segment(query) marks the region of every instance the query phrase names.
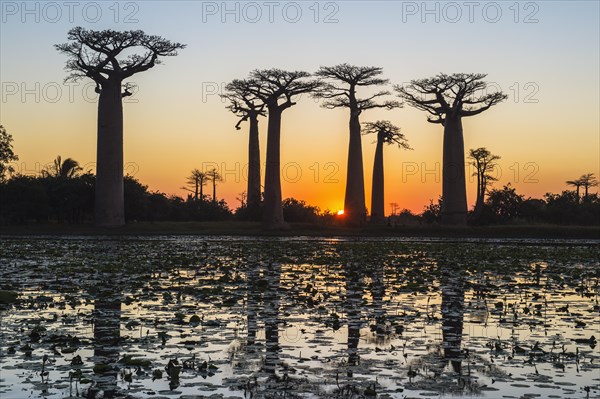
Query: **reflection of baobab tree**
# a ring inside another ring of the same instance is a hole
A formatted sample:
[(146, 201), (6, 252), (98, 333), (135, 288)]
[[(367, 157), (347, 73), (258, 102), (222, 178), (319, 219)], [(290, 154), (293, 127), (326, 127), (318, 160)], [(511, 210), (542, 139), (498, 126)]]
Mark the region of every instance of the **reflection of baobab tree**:
[[(95, 383), (88, 394), (88, 397), (96, 397), (101, 393), (105, 399), (117, 396), (117, 371), (115, 366), (119, 359), (120, 324), (121, 310), (121, 305), (120, 294), (115, 291), (114, 287), (108, 285), (100, 288), (96, 295), (93, 314), (94, 324), (93, 332), (94, 334), (94, 377)], [(90, 396), (93, 392), (95, 396)]]
[(463, 329), (464, 309), (464, 278), (459, 271), (453, 273), (444, 269), (441, 283), (442, 303), (441, 302), (442, 323), (443, 357), (451, 363), (453, 371), (460, 374), (462, 362), (461, 347)]
[[(363, 274), (359, 269), (359, 265), (348, 264), (345, 271), (346, 285), (346, 299), (345, 304), (346, 308), (348, 336), (347, 344), (348, 362), (348, 366), (357, 366), (360, 362), (360, 358), (358, 352), (358, 347), (360, 339), (361, 319), (362, 292), (363, 290)], [(352, 372), (350, 369), (348, 373), (350, 377)]]
[(384, 279), (384, 265), (382, 264), (373, 268), (371, 272), (371, 284), (370, 288), (372, 299), (373, 315), (375, 324), (371, 326), (371, 330), (376, 333), (376, 338), (375, 343), (378, 345), (385, 343), (387, 334), (386, 321), (384, 303), (385, 290)]
[(466, 275), (459, 265), (448, 263), (441, 265), (440, 287), (441, 301), (441, 331), (442, 339), (441, 346), (437, 345), (427, 354), (409, 362), (410, 369), (417, 372), (414, 380), (407, 384), (407, 388), (435, 390), (441, 393), (458, 393), (463, 392), (476, 393), (480, 392), (480, 386), (477, 381), (476, 374), (483, 375), (502, 375), (503, 373), (486, 360), (468, 351), (463, 348), (463, 331), (464, 327)]
[(264, 320), (265, 336), (265, 360), (263, 370), (270, 375), (275, 376), (275, 372), (280, 360), (279, 357), (279, 326), (278, 328), (280, 299), (279, 294), (281, 267), (279, 264), (274, 263), (268, 265), (263, 269), (265, 282), (264, 289), (262, 315)]
[(258, 264), (250, 264), (246, 273), (247, 283), (246, 281), (247, 291), (247, 298), (246, 302), (247, 308), (247, 340), (246, 344), (249, 350), (255, 344), (258, 327), (257, 322), (257, 316), (259, 295), (257, 284), (259, 272)]

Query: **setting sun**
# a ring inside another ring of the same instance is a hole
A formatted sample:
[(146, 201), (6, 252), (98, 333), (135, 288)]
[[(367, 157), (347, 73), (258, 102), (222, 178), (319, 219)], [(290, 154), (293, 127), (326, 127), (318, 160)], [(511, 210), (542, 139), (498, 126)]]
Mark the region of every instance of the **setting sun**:
[(343, 210), (339, 210), (337, 213), (338, 216), (340, 216), (344, 215), (344, 210), (342, 209)]

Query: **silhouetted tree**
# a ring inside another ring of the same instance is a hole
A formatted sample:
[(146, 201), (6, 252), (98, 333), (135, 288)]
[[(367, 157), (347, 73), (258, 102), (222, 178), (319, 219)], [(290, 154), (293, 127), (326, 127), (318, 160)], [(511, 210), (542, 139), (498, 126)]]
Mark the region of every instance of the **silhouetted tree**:
[(217, 202), (216, 191), (217, 182), (223, 181), (222, 180), (222, 178), (217, 169), (213, 168), (206, 172), (207, 179), (212, 182), (213, 192), (212, 200), (214, 204), (215, 203)]
[(501, 189), (494, 189), (489, 192), (486, 204), (489, 206), (495, 215), (497, 222), (504, 223), (516, 218), (520, 216), (520, 208), (525, 199), (523, 195), (517, 194), (515, 188), (511, 187), (510, 182)]
[(494, 155), (484, 147), (469, 150), (469, 159), (472, 159), (471, 163), (477, 170), (472, 174), (477, 177), (477, 187), (476, 202), (473, 213), (473, 219), (477, 220), (481, 214), (485, 201), (485, 197), (488, 187), (493, 181), (497, 181), (497, 179), (492, 173), (496, 165), (496, 161), (500, 159), (500, 156)]
[(566, 184), (572, 186), (574, 186), (576, 189), (576, 200), (578, 204), (580, 200), (580, 189), (582, 185), (582, 183), (581, 179), (576, 179), (578, 180), (572, 180), (566, 181)]
[(193, 193), (195, 201), (204, 200), (203, 187), (210, 179), (207, 173), (201, 171), (197, 169), (193, 169), (188, 177), (186, 181), (189, 189), (184, 187), (184, 189)]
[(486, 74), (471, 74), (459, 73), (450, 75), (440, 74), (432, 78), (413, 80), (406, 86), (394, 86), (399, 96), (408, 102), (411, 106), (429, 113), (427, 120), (431, 123), (438, 123), (444, 125), (443, 162), (443, 180), (442, 195), (443, 199), (442, 218), (442, 224), (466, 224), (467, 206), (462, 118), (476, 115), (483, 112), (507, 98), (502, 92), (486, 93), (487, 84), (483, 80)]
[(442, 222), (441, 221), (443, 202), (443, 200), (441, 196), (438, 199), (437, 203), (435, 203), (431, 199), (429, 205), (425, 206), (424, 210), (421, 216), (425, 222), (429, 224)]
[(4, 127), (0, 124), (0, 183), (5, 182), (7, 172), (10, 174), (14, 173), (14, 168), (9, 164), (12, 162), (18, 160), (18, 156), (14, 154), (13, 149), (12, 143), (13, 139), (11, 134), (8, 133)]
[(306, 204), (306, 202), (302, 200), (298, 200), (294, 198), (286, 198), (282, 203), (284, 217), (287, 222), (314, 223), (318, 221), (320, 210), (318, 207), (313, 206)]
[(588, 200), (588, 192), (590, 187), (594, 187), (598, 185), (598, 182), (593, 173), (589, 173), (581, 176), (579, 180), (581, 183), (581, 185), (584, 189), (584, 200)]
[[(263, 224), (265, 228), (276, 229), (286, 227), (283, 216), (280, 171), (280, 153), (281, 119), (283, 111), (296, 104), (293, 100), (298, 95), (312, 92), (319, 87), (319, 82), (314, 80), (306, 80), (311, 76), (308, 72), (296, 71), (286, 71), (278, 69), (270, 69), (266, 70), (256, 70), (251, 73), (246, 86), (247, 92), (254, 96), (264, 104), (268, 111), (268, 124), (264, 197)], [(234, 80), (231, 84), (237, 85), (240, 81)]]
[(357, 89), (361, 87), (386, 85), (389, 80), (381, 78), (382, 68), (378, 67), (364, 67), (354, 66), (345, 63), (330, 67), (321, 67), (316, 73), (324, 82), (322, 88), (316, 93), (316, 97), (324, 99), (323, 107), (331, 109), (338, 108), (346, 108), (350, 109), (349, 132), (349, 142), (347, 174), (344, 208), (344, 218), (351, 224), (359, 225), (366, 222), (366, 209), (364, 187), (364, 175), (362, 154), (361, 129), (359, 117), (363, 111), (375, 108), (393, 109), (401, 106), (400, 102), (387, 100), (377, 102), (381, 97), (389, 95), (389, 91), (379, 91), (365, 98), (357, 98)]
[(235, 127), (238, 131), (242, 122), (249, 121), (248, 167), (247, 204), (248, 208), (255, 208), (259, 206), (261, 201), (260, 164), (260, 157), (258, 117), (267, 115), (264, 110), (265, 105), (253, 95), (249, 89), (253, 83), (247, 80), (235, 80), (226, 86), (226, 93), (222, 96), (231, 102), (227, 108), (240, 118)]
[(240, 201), (240, 207), (243, 208), (247, 206), (247, 192), (246, 191), (239, 193), (238, 196), (237, 195), (236, 200)]
[[(147, 70), (160, 63), (159, 56), (177, 56), (177, 50), (186, 47), (179, 43), (173, 43), (158, 36), (147, 35), (141, 30), (121, 32), (110, 30), (97, 31), (76, 27), (68, 32), (68, 43), (56, 45), (56, 49), (70, 57), (66, 64), (66, 70), (72, 72), (65, 81), (76, 81), (84, 77), (91, 78), (96, 84), (96, 90), (99, 94), (98, 109), (98, 130), (95, 213), (97, 226), (118, 226), (124, 224), (123, 160), (123, 113), (122, 98), (131, 95), (131, 84), (123, 84), (125, 80), (136, 74)], [(143, 49), (144, 53), (140, 55), (134, 52), (138, 49)]]
[(82, 170), (77, 161), (71, 158), (67, 158), (63, 161), (60, 155), (58, 155), (50, 166), (41, 171), (42, 176), (46, 177), (67, 178), (72, 178), (77, 176)]
[(382, 223), (385, 217), (384, 204), (384, 175), (383, 144), (397, 144), (400, 148), (407, 149), (411, 149), (404, 135), (400, 132), (400, 128), (387, 121), (379, 121), (375, 122), (369, 122), (364, 124), (365, 128), (364, 134), (377, 134), (376, 148), (374, 160), (372, 183), (371, 214), (371, 223)]

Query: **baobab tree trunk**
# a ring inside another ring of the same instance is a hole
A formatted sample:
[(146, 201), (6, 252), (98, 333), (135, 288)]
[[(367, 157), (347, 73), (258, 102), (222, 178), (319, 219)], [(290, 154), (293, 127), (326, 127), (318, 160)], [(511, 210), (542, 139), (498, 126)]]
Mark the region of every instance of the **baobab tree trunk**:
[(443, 154), (443, 180), (442, 195), (443, 199), (442, 208), (442, 223), (453, 225), (466, 225), (467, 206), (465, 173), (464, 150), (464, 144), (461, 117), (448, 115), (444, 125)]
[(480, 171), (478, 166), (477, 175), (477, 186), (476, 201), (472, 217), (472, 220), (477, 221), (477, 220), (481, 214), (483, 207), (484, 195), (481, 194), (485, 189), (485, 180)]
[(280, 174), (280, 140), (281, 118), (281, 110), (275, 107), (269, 107), (268, 112), (269, 117), (268, 122), (265, 182), (263, 221), (264, 227), (270, 229), (277, 229), (284, 228), (285, 224), (283, 216), (281, 187)]
[(349, 126), (350, 131), (348, 161), (346, 190), (345, 193), (344, 216), (349, 224), (356, 225), (362, 225), (366, 222), (364, 184), (364, 176), (362, 154), (361, 131), (359, 118), (359, 114), (356, 110), (351, 110)]
[(252, 116), (249, 118), (250, 122), (249, 140), (248, 173), (247, 204), (247, 208), (255, 208), (260, 205), (261, 197), (260, 172), (260, 154), (259, 139), (258, 116)]
[[(374, 160), (372, 183), (371, 210), (371, 223), (382, 223), (385, 217), (384, 210), (384, 178), (383, 155), (383, 137), (378, 137)], [(377, 136), (381, 136), (380, 132)]]
[(121, 81), (110, 81), (102, 85), (99, 98), (98, 111), (97, 163), (96, 170), (95, 205), (95, 223), (99, 226), (113, 227), (125, 225), (124, 212), (123, 154), (123, 112), (121, 88)]

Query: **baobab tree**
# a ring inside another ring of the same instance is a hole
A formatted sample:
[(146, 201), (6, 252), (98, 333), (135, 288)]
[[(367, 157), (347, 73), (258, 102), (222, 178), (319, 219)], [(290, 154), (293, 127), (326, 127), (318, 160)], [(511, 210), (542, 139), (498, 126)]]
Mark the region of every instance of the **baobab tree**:
[(583, 181), (582, 183), (581, 179), (575, 179), (577, 180), (572, 180), (566, 181), (566, 184), (572, 186), (574, 186), (576, 189), (576, 202), (579, 203), (580, 201), (580, 189), (582, 185)]
[(400, 97), (416, 108), (428, 112), (427, 121), (431, 123), (442, 124), (444, 128), (443, 150), (442, 209), (442, 224), (466, 224), (467, 206), (463, 131), (462, 124), (462, 118), (477, 115), (508, 98), (502, 91), (486, 93), (487, 84), (483, 79), (488, 75), (484, 74), (474, 74), (458, 73), (453, 75), (440, 74), (432, 78), (413, 80), (406, 86), (395, 85), (395, 89)]
[(358, 225), (366, 223), (366, 211), (364, 187), (364, 171), (363, 167), (361, 133), (360, 116), (363, 111), (375, 108), (393, 109), (401, 106), (400, 102), (392, 100), (377, 101), (383, 97), (389, 95), (389, 91), (383, 90), (364, 98), (358, 97), (357, 91), (358, 87), (377, 86), (385, 86), (389, 80), (381, 78), (382, 68), (378, 67), (366, 67), (354, 66), (345, 63), (330, 67), (321, 67), (315, 74), (323, 80), (323, 86), (316, 92), (315, 96), (325, 100), (322, 106), (329, 109), (340, 108), (348, 108), (350, 112), (349, 127), (349, 141), (347, 173), (344, 207), (344, 217), (349, 224)]
[[(277, 229), (286, 227), (283, 216), (280, 169), (280, 153), (281, 119), (283, 111), (296, 104), (293, 99), (302, 94), (311, 93), (319, 87), (320, 83), (315, 80), (309, 80), (310, 74), (302, 71), (286, 71), (278, 69), (269, 69), (267, 70), (256, 70), (251, 73), (245, 87), (248, 93), (262, 102), (268, 110), (268, 120), (266, 162), (264, 192), (263, 227), (270, 229)], [(239, 80), (235, 80), (230, 83), (234, 85), (240, 84)]]
[(588, 191), (591, 187), (595, 187), (598, 185), (598, 181), (594, 175), (593, 173), (586, 173), (585, 175), (581, 175), (579, 179), (584, 190), (583, 198), (585, 201), (588, 197)]
[(212, 182), (213, 192), (213, 193), (212, 199), (215, 204), (217, 201), (216, 192), (216, 188), (217, 182), (219, 182), (223, 180), (220, 174), (216, 168), (209, 169), (206, 173), (208, 180)]
[(204, 201), (203, 188), (209, 180), (209, 177), (207, 173), (203, 172), (198, 169), (193, 169), (187, 179), (187, 186), (190, 188), (184, 187), (182, 188), (193, 193), (195, 201)]
[(230, 104), (227, 108), (240, 118), (235, 126), (236, 130), (240, 130), (240, 126), (243, 122), (248, 121), (249, 125), (248, 164), (247, 207), (256, 209), (260, 206), (261, 198), (261, 188), (260, 177), (261, 177), (258, 116), (266, 116), (265, 105), (248, 91), (252, 82), (245, 80), (234, 80), (226, 86), (226, 92), (222, 97), (229, 100)]
[(376, 148), (374, 160), (372, 183), (371, 210), (371, 217), (370, 219), (372, 223), (382, 223), (385, 217), (384, 208), (384, 173), (383, 150), (384, 144), (397, 144), (400, 148), (407, 149), (411, 149), (404, 135), (400, 132), (400, 128), (387, 121), (378, 121), (374, 122), (368, 122), (364, 124), (364, 134), (377, 134)]
[(473, 174), (473, 176), (477, 176), (477, 187), (476, 202), (473, 213), (473, 219), (477, 219), (481, 214), (485, 201), (485, 196), (488, 188), (492, 181), (497, 181), (497, 179), (492, 173), (497, 164), (496, 163), (501, 157), (493, 154), (484, 147), (469, 150), (469, 158), (471, 161), (471, 165), (474, 166), (476, 170)]
[(95, 208), (95, 223), (101, 226), (119, 226), (124, 224), (123, 158), (123, 98), (131, 95), (132, 84), (125, 81), (133, 75), (147, 70), (160, 63), (160, 57), (177, 55), (177, 50), (183, 49), (185, 45), (168, 41), (158, 36), (148, 35), (140, 30), (122, 32), (111, 30), (98, 31), (75, 27), (68, 32), (68, 43), (55, 45), (57, 50), (69, 57), (65, 67), (70, 73), (64, 81), (77, 81), (83, 78), (90, 78), (96, 83), (96, 93), (99, 93), (97, 135), (97, 154)]

